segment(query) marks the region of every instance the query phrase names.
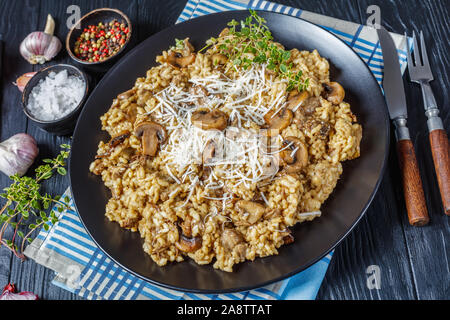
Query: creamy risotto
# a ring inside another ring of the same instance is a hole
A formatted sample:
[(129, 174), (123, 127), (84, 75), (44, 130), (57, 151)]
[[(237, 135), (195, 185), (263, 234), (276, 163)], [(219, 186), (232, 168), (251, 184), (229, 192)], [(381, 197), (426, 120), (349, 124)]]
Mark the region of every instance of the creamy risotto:
[(254, 59), (260, 51), (245, 49), (251, 41), (234, 41), (247, 35), (237, 32), (235, 25), (231, 24), (201, 52), (195, 50), (187, 38), (157, 57), (158, 65), (148, 70), (145, 77), (138, 78), (133, 88), (117, 96), (108, 112), (101, 117), (102, 127), (111, 137), (110, 141), (99, 143), (97, 155), (89, 170), (100, 177), (113, 194), (106, 207), (106, 216), (124, 228), (140, 233), (144, 241), (143, 248), (159, 266), (189, 258), (200, 264), (213, 264), (214, 268), (231, 272), (234, 265), (244, 261), (277, 254), (280, 247), (295, 242), (290, 229), (298, 223), (315, 219), (321, 215), (321, 206), (333, 190), (342, 172), (341, 162), (359, 157), (362, 129), (345, 98), (344, 88), (329, 79), (329, 63), (316, 51), (285, 50), (283, 46), (266, 37), (266, 47), (260, 52), (281, 52), (281, 59)]

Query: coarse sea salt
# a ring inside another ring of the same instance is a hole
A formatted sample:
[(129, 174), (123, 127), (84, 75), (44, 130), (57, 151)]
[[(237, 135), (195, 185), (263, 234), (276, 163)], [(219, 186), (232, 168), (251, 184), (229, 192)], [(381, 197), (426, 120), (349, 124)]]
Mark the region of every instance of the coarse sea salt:
[(67, 70), (63, 70), (56, 73), (51, 71), (45, 79), (40, 80), (38, 84), (33, 88), (29, 96), (27, 107), (27, 109), (36, 119), (46, 121), (53, 121), (65, 117), (75, 109), (79, 104), (83, 97), (86, 86), (85, 81), (76, 75), (68, 75)]

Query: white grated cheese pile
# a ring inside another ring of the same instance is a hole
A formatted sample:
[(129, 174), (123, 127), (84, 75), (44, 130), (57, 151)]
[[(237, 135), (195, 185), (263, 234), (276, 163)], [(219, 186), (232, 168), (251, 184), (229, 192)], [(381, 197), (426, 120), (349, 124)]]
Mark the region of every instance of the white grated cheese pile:
[(83, 97), (86, 86), (84, 80), (74, 75), (69, 76), (67, 70), (63, 70), (57, 73), (51, 71), (46, 78), (39, 81), (39, 83), (31, 90), (28, 101), (27, 108), (32, 115), (39, 120), (48, 121), (56, 120), (66, 116), (78, 106)]
[[(219, 150), (225, 150), (227, 154), (211, 164), (216, 169), (211, 171), (208, 178), (201, 182), (208, 189), (218, 189), (223, 187), (226, 180), (235, 179), (246, 187), (263, 180), (272, 178), (278, 171), (277, 153), (281, 151), (282, 136), (275, 137), (275, 142), (280, 148), (267, 152), (265, 146), (258, 137), (259, 127), (265, 123), (264, 117), (271, 109), (277, 114), (286, 104), (286, 95), (283, 89), (279, 95), (271, 94), (273, 86), (281, 84), (273, 82), (271, 78), (266, 76), (265, 65), (255, 64), (248, 70), (239, 72), (240, 74), (236, 79), (232, 79), (221, 73), (203, 78), (196, 77), (189, 80), (194, 86), (200, 86), (208, 92), (206, 96), (200, 92), (189, 91), (172, 83), (166, 88), (155, 94), (158, 103), (148, 113), (169, 132), (169, 137), (167, 142), (160, 151), (166, 154), (166, 169), (177, 183), (183, 183), (187, 179), (192, 183), (191, 189), (199, 182), (193, 165), (202, 164), (202, 154), (206, 145), (210, 140), (214, 140)], [(192, 125), (191, 120), (192, 113), (200, 108), (205, 109), (219, 109), (229, 114), (229, 120), (232, 124), (224, 131), (202, 130)], [(270, 97), (269, 101), (263, 100), (263, 96)]]

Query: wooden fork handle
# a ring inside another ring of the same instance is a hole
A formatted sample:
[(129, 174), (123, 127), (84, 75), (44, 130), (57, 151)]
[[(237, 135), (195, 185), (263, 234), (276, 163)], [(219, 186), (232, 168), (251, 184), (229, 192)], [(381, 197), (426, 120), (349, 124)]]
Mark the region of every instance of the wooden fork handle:
[(449, 151), (450, 153), (449, 145), (449, 141), (445, 129), (437, 129), (429, 132), (429, 137), (434, 164), (444, 210), (446, 215), (450, 215), (450, 172)]
[(397, 141), (397, 149), (400, 167), (402, 175), (404, 195), (408, 215), (409, 223), (414, 226), (422, 226), (428, 224), (429, 220), (421, 178), (419, 172), (417, 161), (412, 140), (407, 139)]

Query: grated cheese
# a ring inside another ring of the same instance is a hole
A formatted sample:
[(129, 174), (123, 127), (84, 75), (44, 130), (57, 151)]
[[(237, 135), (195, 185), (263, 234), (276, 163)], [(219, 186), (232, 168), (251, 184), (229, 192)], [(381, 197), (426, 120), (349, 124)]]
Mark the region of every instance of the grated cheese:
[[(224, 180), (238, 179), (237, 185), (242, 184), (246, 186), (274, 177), (279, 168), (267, 175), (266, 164), (269, 160), (268, 156), (278, 153), (291, 145), (281, 148), (282, 137), (278, 135), (278, 141), (272, 147), (279, 148), (267, 153), (259, 138), (258, 133), (252, 124), (260, 126), (265, 123), (264, 117), (269, 111), (274, 110), (274, 115), (284, 107), (286, 102), (286, 96), (283, 91), (276, 96), (272, 96), (268, 102), (263, 102), (263, 94), (269, 97), (273, 85), (281, 85), (272, 81), (272, 76), (266, 77), (266, 65), (255, 64), (235, 79), (222, 73), (203, 77), (195, 77), (189, 80), (192, 85), (201, 87), (209, 94), (205, 96), (172, 83), (164, 89), (153, 95), (157, 103), (147, 114), (163, 124), (168, 132), (168, 139), (159, 151), (165, 154), (165, 165), (167, 172), (178, 184), (183, 183), (188, 179), (191, 183), (189, 195), (181, 207), (186, 205), (192, 195), (195, 186), (199, 183), (195, 165), (201, 165), (215, 167), (203, 183), (206, 189), (219, 189), (224, 187)], [(192, 125), (190, 116), (200, 107), (210, 109), (219, 109), (229, 114), (229, 118), (233, 125), (223, 132), (202, 130)], [(216, 143), (215, 158), (207, 164), (203, 164), (203, 152), (205, 147), (211, 139)], [(225, 211), (225, 201), (232, 198), (225, 194), (223, 198), (210, 198), (214, 200), (222, 200)]]

